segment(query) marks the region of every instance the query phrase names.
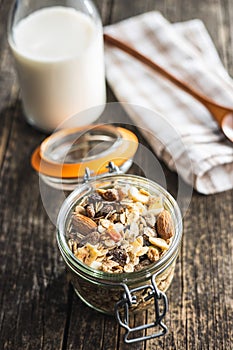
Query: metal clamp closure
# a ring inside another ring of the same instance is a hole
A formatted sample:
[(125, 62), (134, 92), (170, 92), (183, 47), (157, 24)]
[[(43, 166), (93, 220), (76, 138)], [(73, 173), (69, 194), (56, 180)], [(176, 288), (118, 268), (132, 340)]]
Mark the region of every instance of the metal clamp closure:
[[(121, 285), (124, 289), (123, 297), (115, 305), (115, 314), (118, 322), (126, 331), (124, 337), (125, 343), (132, 343), (146, 340), (159, 337), (165, 335), (167, 332), (167, 327), (162, 321), (168, 309), (168, 303), (167, 299), (166, 294), (158, 289), (155, 280), (155, 275), (153, 275), (151, 279), (151, 285), (146, 285), (135, 288), (130, 290), (126, 284), (122, 283)], [(148, 302), (151, 299), (153, 299), (154, 308), (154, 312), (155, 318), (153, 322), (131, 328), (129, 325), (129, 321), (130, 311), (139, 304)], [(156, 331), (152, 334), (147, 335), (145, 330), (156, 327)], [(144, 336), (134, 336), (133, 333), (140, 331), (145, 331)]]
[[(115, 165), (114, 162), (110, 161), (106, 167), (108, 169), (108, 173), (111, 174), (120, 174), (121, 172), (118, 166)], [(94, 171), (91, 171), (87, 166), (85, 169), (84, 182), (85, 183), (86, 183), (91, 180), (91, 173)], [(102, 174), (104, 175), (99, 176), (99, 178), (104, 177), (102, 176), (106, 176), (106, 174)]]

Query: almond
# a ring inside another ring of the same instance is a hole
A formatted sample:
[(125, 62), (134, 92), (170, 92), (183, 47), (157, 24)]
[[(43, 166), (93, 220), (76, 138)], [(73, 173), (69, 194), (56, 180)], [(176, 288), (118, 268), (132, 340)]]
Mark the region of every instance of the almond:
[(97, 229), (97, 224), (90, 218), (84, 215), (80, 214), (75, 214), (72, 219), (72, 223), (75, 229), (79, 232), (85, 235), (88, 234)]
[(170, 238), (174, 235), (174, 228), (172, 218), (170, 214), (167, 210), (164, 210), (158, 215), (157, 220), (157, 229), (158, 235), (162, 238), (166, 240)]

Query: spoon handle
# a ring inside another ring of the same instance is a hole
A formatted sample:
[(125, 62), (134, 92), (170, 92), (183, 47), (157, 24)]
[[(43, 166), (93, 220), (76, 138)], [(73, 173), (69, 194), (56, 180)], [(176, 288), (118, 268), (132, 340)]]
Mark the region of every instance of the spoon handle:
[(232, 109), (218, 104), (198, 91), (193, 88), (188, 84), (175, 76), (169, 72), (160, 65), (146, 56), (141, 53), (128, 44), (108, 34), (104, 34), (104, 39), (106, 43), (114, 46), (134, 57), (162, 75), (175, 84), (180, 88), (186, 92), (191, 95), (205, 106), (213, 116), (220, 125), (224, 116), (228, 113), (232, 111)]

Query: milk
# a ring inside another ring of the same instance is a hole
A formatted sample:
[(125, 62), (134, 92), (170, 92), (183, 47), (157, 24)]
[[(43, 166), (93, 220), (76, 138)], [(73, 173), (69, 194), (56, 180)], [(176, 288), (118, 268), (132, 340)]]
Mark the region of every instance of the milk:
[[(12, 36), (9, 40), (15, 58), (25, 113), (29, 122), (46, 131), (51, 131), (59, 126), (66, 118), (86, 109), (98, 105), (105, 104), (105, 90), (103, 44), (102, 29), (88, 16), (69, 7), (56, 6), (46, 8), (36, 11), (21, 21), (14, 27)], [(91, 123), (97, 119), (103, 108), (102, 106), (83, 118), (77, 118), (76, 125), (81, 126)]]

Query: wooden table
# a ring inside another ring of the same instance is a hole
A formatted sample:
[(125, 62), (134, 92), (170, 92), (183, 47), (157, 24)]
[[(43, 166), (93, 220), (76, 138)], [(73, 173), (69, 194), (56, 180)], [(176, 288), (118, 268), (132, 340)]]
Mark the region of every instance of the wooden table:
[[(170, 331), (165, 337), (128, 346), (124, 344), (122, 334), (114, 318), (100, 314), (87, 307), (80, 301), (67, 281), (63, 262), (57, 249), (54, 226), (50, 221), (42, 205), (37, 174), (30, 167), (30, 156), (35, 147), (41, 142), (45, 135), (28, 126), (22, 116), (18, 85), (7, 43), (5, 26), (11, 0), (0, 0), (0, 48), (1, 52), (0, 103), (0, 231), (0, 349), (16, 350), (27, 349), (73, 349), (80, 350), (167, 349), (177, 350), (188, 349), (233, 349), (233, 261), (232, 257), (233, 245), (233, 190), (216, 195), (204, 196), (194, 192), (184, 220), (184, 233), (183, 244), (172, 285), (167, 294), (169, 301), (169, 312), (166, 317), (166, 323)], [(151, 10), (159, 10), (172, 22), (194, 18), (203, 19), (218, 49), (226, 68), (233, 74), (233, 6), (231, 1), (164, 0), (98, 0), (97, 5), (100, 10), (104, 25)], [(162, 164), (168, 183), (168, 190), (175, 195), (177, 188), (177, 176), (171, 172)], [(115, 101), (115, 97), (108, 88), (108, 101)], [(184, 205), (188, 199), (184, 193), (181, 201)], [(147, 144), (138, 133), (141, 143)], [(138, 172), (137, 168), (133, 167), (130, 172)], [(145, 158), (145, 170), (149, 166)], [(135, 317), (143, 318), (144, 314)]]

